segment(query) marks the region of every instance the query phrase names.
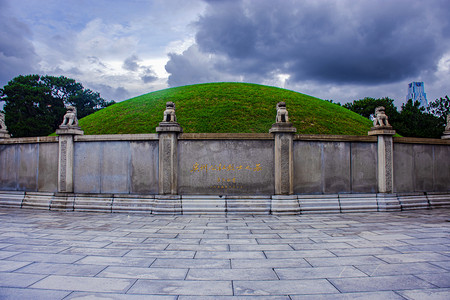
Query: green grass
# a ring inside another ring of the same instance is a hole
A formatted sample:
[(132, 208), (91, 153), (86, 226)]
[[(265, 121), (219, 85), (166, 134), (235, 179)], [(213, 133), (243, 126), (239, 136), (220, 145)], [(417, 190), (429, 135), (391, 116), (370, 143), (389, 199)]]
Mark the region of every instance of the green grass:
[(262, 85), (243, 83), (207, 83), (166, 89), (139, 96), (110, 106), (80, 120), (80, 125), (86, 134), (121, 134), (154, 133), (157, 126), (162, 120), (166, 101), (173, 101), (176, 105), (176, 114), (178, 123), (182, 126), (184, 132), (193, 133), (267, 133), (271, 126), (275, 122), (276, 112), (276, 104), (281, 101), (286, 102), (290, 120), (297, 129), (297, 133), (308, 134), (366, 135), (371, 126), (371, 121), (338, 105), (296, 92), (284, 89)]

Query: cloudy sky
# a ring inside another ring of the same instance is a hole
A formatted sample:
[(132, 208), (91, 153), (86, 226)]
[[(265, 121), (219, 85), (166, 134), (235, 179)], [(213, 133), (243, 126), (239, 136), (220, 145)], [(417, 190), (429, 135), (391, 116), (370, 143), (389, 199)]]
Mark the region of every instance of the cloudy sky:
[(391, 97), (400, 105), (405, 100), (408, 82), (424, 81), (429, 102), (450, 93), (450, 1), (446, 0), (366, 0), (104, 0), (0, 0), (0, 87), (17, 75), (36, 74), (63, 75), (75, 79), (86, 87), (99, 92), (104, 99), (118, 101), (168, 87), (207, 82), (228, 81), (250, 82), (282, 87), (324, 99), (331, 99), (343, 103), (366, 97)]

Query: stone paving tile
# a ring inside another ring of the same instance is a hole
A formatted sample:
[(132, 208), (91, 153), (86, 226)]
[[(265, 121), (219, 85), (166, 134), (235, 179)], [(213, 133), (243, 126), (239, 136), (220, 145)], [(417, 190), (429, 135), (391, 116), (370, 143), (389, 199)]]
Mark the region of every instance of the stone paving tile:
[(230, 259), (168, 259), (158, 258), (152, 265), (152, 267), (156, 267), (161, 268), (161, 267), (172, 268), (230, 268)]
[(261, 251), (216, 251), (212, 252), (206, 251), (197, 251), (195, 257), (195, 259), (205, 258), (206, 259), (264, 259), (266, 258), (263, 252)]
[(42, 262), (65, 263), (72, 263), (78, 261), (85, 256), (80, 255), (58, 254), (40, 253), (28, 252), (24, 252), (7, 258), (7, 260), (31, 262)]
[(292, 268), (307, 267), (311, 266), (302, 258), (298, 259), (287, 258), (289, 259), (266, 259), (262, 260), (246, 259), (231, 259), (231, 263), (232, 269), (258, 268)]
[(83, 276), (94, 276), (103, 270), (106, 266), (96, 265), (86, 265), (68, 264), (46, 263), (32, 263), (16, 271), (17, 273), (21, 273), (55, 275), (60, 275)]
[(291, 251), (293, 250), (289, 251), (264, 251), (265, 255), (269, 258), (297, 258), (316, 257), (337, 257), (333, 253), (327, 250), (299, 250)]
[(276, 274), (273, 270), (268, 268), (266, 269), (261, 268), (259, 269), (190, 269), (186, 278), (186, 280), (245, 280), (277, 280), (278, 278)]
[[(163, 250), (188, 251), (228, 251), (230, 247), (229, 246), (224, 244), (220, 245), (209, 245), (201, 244), (203, 245), (189, 244), (170, 244)], [(230, 246), (234, 246), (236, 245), (232, 245)]]
[(386, 262), (391, 263), (398, 263), (417, 262), (421, 262), (430, 261), (428, 262), (437, 261), (450, 261), (450, 256), (448, 256), (433, 252), (422, 252), (418, 253), (397, 254), (389, 255), (376, 255), (377, 258), (381, 259)]
[(95, 292), (116, 292), (123, 293), (127, 291), (132, 285), (136, 281), (133, 279), (127, 279), (105, 278), (82, 277), (68, 276), (51, 275), (30, 286), (31, 288), (35, 288), (55, 290), (80, 291)]
[(450, 288), (450, 273), (442, 273), (438, 274), (423, 274), (415, 275), (418, 277), (432, 284), (441, 288)]
[(0, 272), (9, 272), (14, 271), (25, 266), (30, 264), (30, 262), (20, 262), (14, 261), (0, 260)]
[(448, 272), (447, 270), (426, 262), (420, 262), (418, 263), (411, 263), (389, 264), (385, 264), (363, 265), (356, 265), (355, 267), (364, 272), (368, 275), (371, 276), (396, 275), (410, 275), (432, 273), (444, 273)]
[(267, 296), (212, 296), (214, 297), (208, 296), (178, 296), (180, 297), (176, 300), (290, 300), (289, 296), (269, 296), (265, 295)]
[(174, 250), (168, 251), (162, 250), (164, 251), (152, 250), (131, 250), (124, 256), (127, 257), (144, 257), (148, 258), (152, 257), (157, 258), (192, 258), (196, 255), (196, 251), (176, 251)]
[(129, 250), (122, 249), (102, 248), (89, 248), (75, 247), (71, 247), (59, 253), (62, 254), (75, 254), (89, 256), (87, 255), (106, 256), (123, 256), (129, 252)]
[(335, 249), (345, 249), (352, 248), (354, 247), (350, 245), (347, 243), (341, 242), (338, 242), (334, 243), (289, 243), (290, 246), (295, 250), (315, 250), (326, 249), (330, 250)]
[(343, 257), (331, 257), (315, 258), (313, 257), (309, 258), (305, 258), (306, 261), (314, 267), (329, 266), (355, 265), (374, 264), (381, 264), (385, 262), (373, 256), (347, 256)]
[(231, 281), (192, 281), (184, 280), (186, 281), (163, 280), (138, 280), (127, 293), (134, 294), (166, 295), (216, 295), (233, 295), (233, 290)]
[(31, 275), (27, 274), (7, 273), (0, 273), (0, 287), (27, 287), (45, 277), (47, 276), (45, 275)]
[(292, 251), (293, 249), (290, 245), (286, 244), (259, 244), (257, 245), (229, 245), (230, 251)]
[(3, 249), (0, 253), (0, 259), (3, 259), (11, 257), (16, 255), (21, 254), (21, 252), (13, 251), (3, 251)]
[(187, 268), (183, 269), (173, 268), (156, 268), (128, 267), (121, 267), (109, 266), (96, 276), (99, 277), (122, 278), (150, 279), (161, 280), (184, 280), (188, 272)]
[(38, 245), (18, 244), (14, 244), (4, 248), (4, 250), (11, 251), (28, 252), (49, 253), (60, 253), (65, 250), (69, 248), (70, 247), (64, 246), (56, 246)]
[(397, 293), (403, 296), (408, 299), (413, 300), (446, 300), (450, 299), (450, 289), (425, 289), (421, 290), (412, 290), (398, 291)]
[(274, 295), (297, 294), (313, 294), (336, 293), (339, 291), (325, 279), (318, 279), (316, 280), (290, 280), (268, 281), (233, 281), (234, 295)]
[(104, 293), (94, 293), (78, 292), (74, 292), (67, 296), (64, 300), (103, 300), (177, 300), (177, 296), (152, 295), (136, 295), (126, 294)]
[(291, 279), (309, 279), (332, 278), (360, 277), (367, 277), (367, 275), (359, 270), (352, 266), (339, 266), (337, 267), (325, 267), (303, 268), (276, 268), (274, 269), (278, 276), (280, 280)]
[(437, 287), (433, 285), (412, 275), (400, 275), (396, 276), (384, 276), (374, 277), (354, 278), (332, 279), (328, 280), (341, 292), (352, 292), (373, 291), (394, 290), (417, 289), (421, 288), (426, 289)]
[(0, 288), (0, 299), (5, 300), (22, 300), (29, 299), (38, 300), (61, 299), (68, 299), (64, 298), (71, 293), (68, 291), (62, 291), (44, 290), (34, 289), (12, 288)]
[(133, 249), (138, 250), (162, 250), (166, 249), (169, 244), (159, 243), (161, 244), (145, 244), (125, 243), (116, 243), (114, 242), (104, 247), (106, 249), (110, 249), (108, 248), (115, 249), (125, 249), (129, 250)]
[(83, 264), (106, 265), (111, 265), (128, 266), (149, 267), (155, 260), (155, 258), (145, 258), (123, 257), (113, 257), (93, 256), (88, 256), (76, 262), (78, 264)]
[(292, 300), (353, 300), (357, 299), (362, 300), (404, 300), (405, 298), (396, 293), (392, 291), (381, 291), (379, 292), (373, 292), (351, 293), (330, 294), (314, 295), (291, 295), (290, 298)]
[(391, 248), (387, 247), (371, 247), (369, 248), (363, 248), (341, 249), (334, 249), (330, 250), (331, 252), (337, 256), (349, 256), (368, 255), (375, 255), (394, 254), (398, 254), (399, 252)]

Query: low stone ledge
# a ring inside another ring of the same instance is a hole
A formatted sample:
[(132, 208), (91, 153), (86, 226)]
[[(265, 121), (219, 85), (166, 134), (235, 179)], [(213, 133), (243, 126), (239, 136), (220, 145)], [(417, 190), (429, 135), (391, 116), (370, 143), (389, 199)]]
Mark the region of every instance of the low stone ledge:
[(269, 133), (183, 133), (179, 135), (179, 140), (273, 140), (273, 136)]
[(118, 134), (114, 135), (91, 135), (75, 136), (74, 141), (79, 142), (87, 142), (108, 141), (154, 141), (152, 140), (157, 141), (158, 139), (158, 134)]
[(320, 194), (318, 195), (298, 195), (298, 199), (300, 206), (301, 212), (302, 214), (307, 213), (339, 213), (340, 211), (339, 198), (339, 194)]
[(41, 137), (28, 137), (18, 138), (0, 139), (0, 144), (21, 144), (40, 143), (57, 143), (58, 141), (58, 137), (56, 136), (43, 136)]
[(349, 212), (364, 212), (377, 211), (378, 209), (376, 194), (339, 194), (339, 202), (340, 208), (342, 213)]
[(377, 141), (377, 137), (375, 136), (360, 136), (338, 135), (313, 135), (299, 134), (294, 136), (294, 141), (320, 141), (341, 142), (371, 142), (376, 143)]
[(429, 207), (429, 203), (427, 198), (425, 194), (423, 193), (398, 193), (397, 196), (402, 210), (423, 209), (428, 209)]
[(21, 208), (23, 200), (25, 196), (25, 192), (13, 191), (0, 191), (0, 207), (3, 208)]

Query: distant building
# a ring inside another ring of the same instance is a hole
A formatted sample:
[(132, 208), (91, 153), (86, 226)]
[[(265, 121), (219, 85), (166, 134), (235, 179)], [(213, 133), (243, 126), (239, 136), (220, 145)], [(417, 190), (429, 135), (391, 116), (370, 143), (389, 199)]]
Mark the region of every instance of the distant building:
[(428, 105), (426, 94), (424, 91), (424, 83), (422, 82), (413, 82), (408, 85), (408, 93), (406, 99), (407, 100), (412, 99), (414, 104), (415, 100), (420, 102), (420, 106), (427, 107)]

